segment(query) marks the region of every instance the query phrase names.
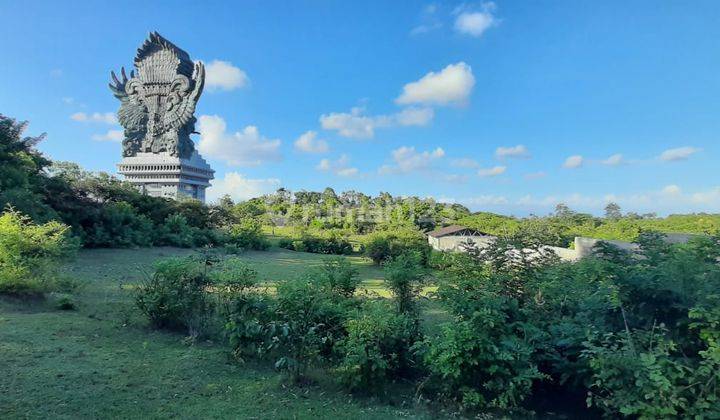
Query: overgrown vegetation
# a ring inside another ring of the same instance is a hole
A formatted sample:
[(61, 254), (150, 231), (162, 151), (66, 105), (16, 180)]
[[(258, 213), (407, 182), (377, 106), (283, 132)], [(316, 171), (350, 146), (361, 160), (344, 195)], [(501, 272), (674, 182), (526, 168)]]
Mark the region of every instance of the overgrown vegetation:
[[(353, 392), (383, 395), (390, 385), (401, 380), (415, 382), (419, 392), (430, 400), (456, 405), (464, 410), (531, 410), (530, 397), (552, 392), (577, 400), (579, 388), (587, 394), (586, 405), (611, 417), (622, 415), (644, 418), (720, 416), (719, 369), (720, 305), (720, 237), (699, 237), (684, 245), (669, 245), (657, 234), (644, 234), (640, 239), (641, 250), (635, 255), (601, 242), (597, 256), (570, 264), (527, 251), (536, 245), (513, 236), (499, 240), (489, 249), (450, 256), (436, 295), (451, 319), (431, 335), (421, 325), (419, 288), (426, 274), (418, 252), (408, 252), (384, 262), (386, 285), (391, 290), (392, 301), (356, 295), (356, 273), (341, 257), (327, 260), (321, 268), (278, 283), (275, 294), (264, 290), (249, 267), (229, 261), (203, 275), (208, 265), (192, 260), (170, 260), (160, 264), (154, 278), (174, 286), (142, 290), (169, 313), (175, 301), (182, 309), (173, 312), (171, 319), (186, 320), (189, 314), (208, 314), (207, 302), (215, 302), (234, 355), (244, 362), (251, 358), (270, 361), (296, 382), (306, 381), (309, 368), (327, 370)], [(160, 318), (146, 311), (153, 324), (171, 328), (174, 324), (156, 321)], [(167, 295), (163, 300), (156, 297), (156, 289)]]
[(484, 212), (480, 212), (461, 218), (458, 223), (492, 235), (505, 236), (517, 233), (521, 228), (540, 227), (547, 233), (546, 245), (566, 247), (572, 244), (574, 237), (581, 236), (609, 240), (635, 241), (644, 232), (703, 234), (720, 234), (720, 214), (703, 214), (671, 215), (663, 219), (652, 213), (641, 215), (634, 213), (621, 214), (619, 205), (612, 203), (607, 204), (605, 217), (598, 217), (588, 214), (575, 212), (560, 202), (553, 214), (543, 217), (532, 217), (521, 219)]
[(20, 297), (40, 297), (48, 292), (67, 289), (63, 283), (64, 279), (59, 278), (56, 273), (57, 263), (62, 259), (72, 255), (77, 248), (77, 244), (68, 238), (68, 227), (57, 222), (53, 221), (42, 224), (33, 224), (30, 218), (12, 210), (0, 214), (0, 295), (6, 295)]
[(578, 386), (587, 389), (587, 405), (599, 408), (611, 417), (620, 414), (642, 418), (720, 416), (720, 390), (718, 386), (717, 319), (718, 291), (720, 287), (720, 243), (717, 237), (696, 238), (686, 245), (669, 245), (658, 235), (647, 234), (640, 237), (641, 251), (635, 256), (608, 245), (601, 243), (598, 257), (574, 263), (523, 263), (521, 282), (513, 276), (513, 271), (492, 261), (500, 254), (494, 253), (456, 256), (455, 268), (440, 286), (438, 296), (455, 318), (440, 336), (427, 341), (426, 359), (432, 380), (429, 388), (467, 407), (518, 407), (530, 395), (552, 385), (571, 396)]

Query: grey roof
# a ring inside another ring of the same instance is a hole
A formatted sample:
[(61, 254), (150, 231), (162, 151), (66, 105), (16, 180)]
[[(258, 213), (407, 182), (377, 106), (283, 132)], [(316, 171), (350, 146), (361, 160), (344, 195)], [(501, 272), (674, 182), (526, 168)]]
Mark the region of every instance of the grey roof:
[(459, 225), (452, 225), (445, 227), (429, 232), (428, 235), (429, 236), (437, 238), (447, 236), (464, 231), (468, 231), (467, 234), (474, 236), (481, 236), (485, 235), (485, 234), (474, 229)]

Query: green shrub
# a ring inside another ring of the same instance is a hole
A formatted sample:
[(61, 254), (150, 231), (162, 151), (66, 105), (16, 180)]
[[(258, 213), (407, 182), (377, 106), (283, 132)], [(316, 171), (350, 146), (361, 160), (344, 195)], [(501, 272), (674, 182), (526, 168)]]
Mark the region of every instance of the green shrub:
[(387, 260), (408, 252), (413, 251), (418, 252), (421, 257), (421, 261), (423, 265), (427, 263), (427, 259), (431, 249), (424, 235), (418, 231), (406, 229), (401, 230), (376, 232), (369, 235), (364, 245), (364, 249), (365, 255), (372, 259), (377, 265)]
[(257, 271), (238, 258), (228, 258), (215, 266), (214, 270), (210, 274), (210, 280), (214, 292), (219, 300), (224, 306), (239, 297), (241, 297), (251, 292), (255, 292), (258, 286), (257, 277)]
[(278, 242), (278, 246), (285, 249), (294, 250), (293, 244), (293, 240), (289, 238), (281, 238)]
[(100, 213), (91, 227), (87, 229), (86, 245), (94, 247), (117, 247), (152, 246), (155, 236), (155, 229), (151, 220), (142, 214), (138, 214), (137, 210), (126, 201), (105, 203), (100, 209)]
[(192, 227), (188, 224), (187, 218), (181, 214), (172, 214), (167, 217), (159, 230), (157, 244), (189, 248), (197, 245), (199, 233), (199, 229)]
[(585, 354), (594, 373), (587, 404), (596, 404), (609, 415), (619, 413), (625, 416), (635, 416), (646, 419), (678, 417), (687, 412), (688, 401), (683, 394), (684, 388), (688, 385), (686, 380), (692, 376), (692, 371), (670, 355), (676, 350), (675, 344), (666, 338), (664, 331), (660, 328), (652, 332), (639, 331), (629, 336), (624, 333), (609, 333), (602, 337), (599, 343), (588, 342)]
[(335, 231), (331, 231), (331, 233), (325, 236), (312, 235), (307, 233), (302, 234), (298, 239), (281, 239), (279, 245), (280, 247), (301, 252), (306, 252), (323, 254), (346, 255), (350, 255), (353, 251), (352, 244), (344, 237)]
[(136, 305), (149, 320), (154, 327), (175, 330), (186, 330), (192, 335), (197, 335), (201, 330), (208, 313), (210, 304), (206, 289), (209, 284), (206, 265), (193, 258), (187, 258), (167, 258), (156, 263), (154, 274), (139, 286), (136, 297)]
[(294, 250), (298, 252), (307, 252), (307, 249), (304, 241), (300, 240), (295, 240), (291, 242), (292, 246), (291, 250)]
[(77, 303), (73, 296), (65, 293), (51, 293), (52, 298), (52, 302), (55, 308), (68, 311), (77, 309)]
[(318, 275), (320, 282), (332, 292), (348, 299), (353, 296), (360, 282), (358, 275), (358, 271), (349, 260), (343, 257), (336, 257), (324, 260), (323, 266)]
[(68, 227), (58, 222), (50, 222), (43, 224), (34, 224), (29, 218), (18, 213), (13, 210), (9, 210), (0, 215), (0, 294), (22, 297), (42, 296), (44, 293), (57, 289), (56, 266), (61, 259), (73, 254), (77, 248), (77, 243), (68, 238)]
[(262, 226), (260, 222), (252, 218), (247, 218), (238, 223), (233, 225), (229, 228), (227, 242), (231, 244), (243, 249), (250, 250), (265, 250), (269, 248), (270, 244), (263, 234), (262, 231)]
[(413, 365), (412, 348), (418, 338), (417, 321), (412, 317), (398, 313), (384, 301), (368, 301), (363, 305), (362, 309), (354, 312), (346, 323), (347, 336), (338, 344), (343, 355), (338, 370), (342, 383), (353, 391), (375, 394), (382, 393), (389, 383), (408, 375)]
[(296, 381), (304, 377), (307, 367), (331, 357), (339, 340), (345, 335), (344, 326), (348, 311), (347, 301), (331, 293), (317, 282), (307, 278), (300, 278), (286, 281), (278, 285), (275, 312), (279, 334), (274, 340), (278, 341), (276, 368), (289, 372), (292, 379)]
[(385, 279), (388, 287), (391, 291), (395, 300), (398, 312), (402, 314), (417, 313), (416, 302), (425, 273), (421, 263), (422, 257), (420, 253), (416, 251), (405, 253), (386, 261), (384, 267)]
[(231, 346), (233, 355), (237, 360), (244, 361), (246, 357), (263, 357), (273, 350), (277, 343), (273, 339), (276, 332), (274, 320), (274, 300), (266, 293), (260, 289), (257, 279), (257, 272), (239, 259), (231, 258), (221, 263), (219, 268), (211, 274), (214, 289), (218, 297), (221, 317), (225, 320), (224, 330)]
[(457, 320), (444, 328), (441, 335), (428, 340), (425, 361), (431, 373), (429, 389), (435, 391), (440, 397), (457, 401), (464, 408), (482, 408), (486, 407), (509, 408), (518, 407), (523, 400), (529, 396), (534, 383), (546, 377), (532, 360), (534, 347), (530, 341), (521, 335), (522, 325), (507, 324), (508, 320), (500, 311), (489, 309), (472, 320)]

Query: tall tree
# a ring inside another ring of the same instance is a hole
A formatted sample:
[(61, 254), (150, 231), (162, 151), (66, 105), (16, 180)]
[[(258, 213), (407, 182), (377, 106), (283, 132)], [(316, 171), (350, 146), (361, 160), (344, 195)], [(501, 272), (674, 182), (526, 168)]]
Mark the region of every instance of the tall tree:
[(618, 204), (614, 202), (611, 202), (606, 205), (605, 209), (605, 217), (608, 219), (613, 220), (617, 220), (621, 218), (622, 218), (621, 208)]

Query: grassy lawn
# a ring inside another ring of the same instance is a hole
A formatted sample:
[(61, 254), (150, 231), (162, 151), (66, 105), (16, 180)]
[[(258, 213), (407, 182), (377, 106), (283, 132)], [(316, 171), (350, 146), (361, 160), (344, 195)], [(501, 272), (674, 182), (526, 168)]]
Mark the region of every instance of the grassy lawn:
[[(226, 348), (220, 343), (186, 344), (183, 336), (150, 330), (132, 306), (132, 289), (144, 272), (149, 272), (155, 259), (176, 255), (190, 255), (194, 251), (169, 248), (131, 250), (85, 250), (62, 271), (88, 284), (78, 296), (79, 308), (76, 312), (55, 310), (50, 301), (29, 303), (0, 300), (0, 418), (263, 418), (429, 418), (438, 416), (423, 409), (403, 406), (402, 400), (381, 402), (349, 396), (334, 386), (329, 379), (319, 377), (322, 386), (286, 387), (278, 374), (266, 365), (238, 364), (229, 360)], [(302, 272), (321, 263), (324, 256), (279, 250), (252, 252), (240, 255), (258, 271), (261, 278), (271, 282)], [(384, 294), (381, 270), (362, 257), (349, 257), (358, 267), (365, 289)]]

